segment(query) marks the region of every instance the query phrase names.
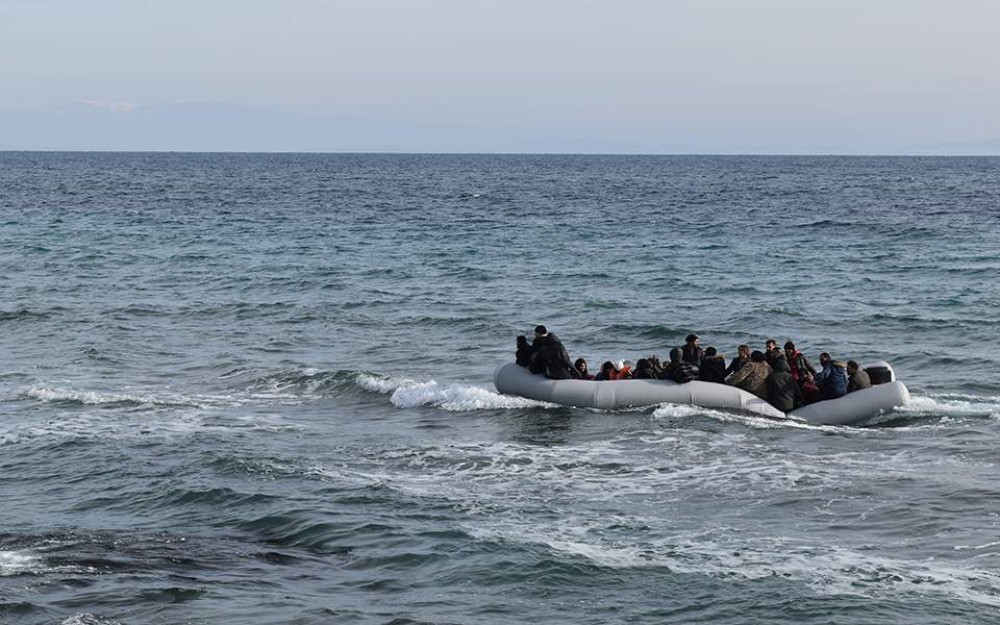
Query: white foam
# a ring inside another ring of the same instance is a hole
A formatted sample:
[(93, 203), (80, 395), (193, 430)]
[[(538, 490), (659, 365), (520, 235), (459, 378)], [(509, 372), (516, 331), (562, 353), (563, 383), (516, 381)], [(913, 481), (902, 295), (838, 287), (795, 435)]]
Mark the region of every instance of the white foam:
[(415, 386), (421, 383), (410, 379), (400, 379), (364, 374), (358, 374), (355, 379), (356, 384), (366, 390), (382, 394), (389, 394), (400, 388)]
[(425, 405), (435, 406), (450, 411), (469, 411), (489, 409), (513, 409), (535, 407), (545, 407), (549, 404), (519, 397), (504, 395), (475, 386), (456, 384), (440, 385), (434, 380), (425, 383), (399, 387), (392, 393), (391, 401), (396, 407), (407, 408)]
[(30, 553), (22, 551), (4, 551), (0, 550), (0, 577), (13, 576), (26, 573), (30, 573), (38, 571), (42, 566), (41, 560), (36, 556)]
[(834, 429), (829, 426), (815, 425), (794, 419), (774, 419), (735, 412), (729, 412), (682, 404), (661, 404), (652, 412), (652, 417), (659, 419), (683, 418), (695, 416), (707, 417), (724, 422), (739, 423), (757, 429), (796, 428), (824, 431)]
[(229, 395), (206, 395), (195, 397), (167, 393), (131, 392), (121, 393), (66, 389), (40, 385), (35, 385), (22, 392), (25, 396), (45, 402), (72, 402), (88, 405), (100, 406), (126, 403), (150, 406), (180, 406), (206, 408), (217, 406), (234, 406), (244, 403)]
[(409, 408), (421, 406), (435, 406), (448, 411), (470, 411), (492, 409), (516, 409), (538, 407), (548, 408), (553, 406), (546, 403), (513, 396), (503, 395), (474, 385), (456, 384), (440, 384), (434, 380), (423, 382), (405, 378), (401, 379), (363, 374), (359, 374), (355, 380), (358, 385), (367, 390), (383, 394), (391, 394), (390, 400), (392, 404), (400, 408)]
[(943, 416), (988, 416), (996, 418), (1000, 413), (1000, 398), (992, 397), (981, 397), (962, 395), (932, 395), (928, 396), (911, 396), (910, 402), (897, 410), (904, 413), (913, 413)]

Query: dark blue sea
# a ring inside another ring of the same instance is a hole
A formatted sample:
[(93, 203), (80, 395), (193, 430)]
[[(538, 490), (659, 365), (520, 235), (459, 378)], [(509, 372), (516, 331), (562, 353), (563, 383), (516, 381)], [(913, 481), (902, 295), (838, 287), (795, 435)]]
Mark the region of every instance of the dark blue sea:
[[(356, 624), (886, 624), (1000, 623), (1000, 158), (763, 157), (8, 153), (0, 153), (0, 618), (5, 625)], [(738, 344), (793, 339), (807, 355), (890, 361), (914, 398), (904, 409), (849, 427), (813, 426), (675, 405), (615, 412), (565, 408), (497, 394), (491, 382), (495, 368), (513, 359), (515, 338), (541, 323), (560, 335), (572, 356), (595, 362), (666, 353), (692, 331), (731, 357)]]

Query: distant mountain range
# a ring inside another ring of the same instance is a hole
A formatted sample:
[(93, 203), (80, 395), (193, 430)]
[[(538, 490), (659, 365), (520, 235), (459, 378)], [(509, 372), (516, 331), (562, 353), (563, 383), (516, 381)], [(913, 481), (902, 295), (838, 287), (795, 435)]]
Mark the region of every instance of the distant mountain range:
[[(160, 106), (138, 106), (130, 103), (89, 102), (65, 106), (36, 109), (0, 109), (0, 150), (135, 151), (249, 152), (372, 152), (519, 153), (633, 153), (658, 154), (731, 153), (803, 153), (799, 146), (783, 146), (779, 138), (769, 137), (755, 142), (725, 137), (705, 141), (691, 135), (680, 137), (611, 135), (593, 129), (564, 126), (535, 127), (480, 124), (452, 124), (337, 117), (323, 117), (229, 105), (207, 104), (179, 104)], [(924, 144), (872, 150), (850, 148), (850, 142), (808, 150), (804, 153), (850, 153), (976, 155), (1000, 155), (1000, 139), (970, 143)]]

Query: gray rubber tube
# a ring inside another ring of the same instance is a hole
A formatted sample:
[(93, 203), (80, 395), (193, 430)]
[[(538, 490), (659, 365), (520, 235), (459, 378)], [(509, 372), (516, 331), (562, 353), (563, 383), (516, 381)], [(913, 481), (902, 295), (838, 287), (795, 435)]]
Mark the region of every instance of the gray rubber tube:
[(510, 363), (500, 367), (495, 373), (494, 382), (498, 392), (561, 405), (602, 409), (615, 409), (671, 403), (693, 405), (706, 408), (736, 411), (780, 419), (786, 418), (816, 424), (849, 424), (891, 410), (909, 401), (909, 393), (903, 384), (895, 380), (847, 395), (838, 399), (815, 403), (785, 414), (764, 400), (741, 389), (723, 384), (699, 381), (678, 384), (672, 381), (635, 379), (615, 381), (555, 380), (532, 374), (526, 368)]

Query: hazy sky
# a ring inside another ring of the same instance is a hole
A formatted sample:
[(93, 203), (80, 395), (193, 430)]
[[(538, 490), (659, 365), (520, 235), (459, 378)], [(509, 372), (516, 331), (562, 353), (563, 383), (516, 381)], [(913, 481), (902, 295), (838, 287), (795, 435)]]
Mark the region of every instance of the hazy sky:
[(0, 0), (0, 109), (34, 109), (84, 102), (159, 105), (202, 103), (242, 105), (315, 116), (344, 116), (410, 122), (565, 129), (613, 139), (645, 137), (699, 151), (890, 151), (903, 146), (1000, 142), (1000, 0), (605, 0), (408, 0)]

